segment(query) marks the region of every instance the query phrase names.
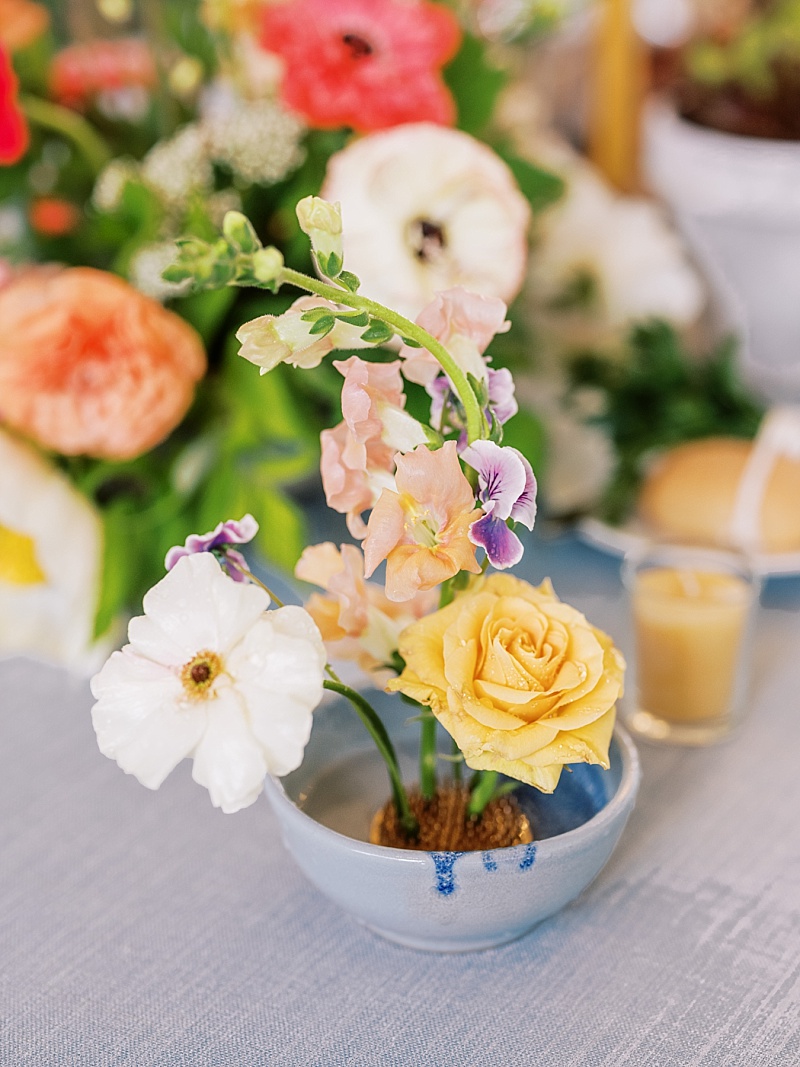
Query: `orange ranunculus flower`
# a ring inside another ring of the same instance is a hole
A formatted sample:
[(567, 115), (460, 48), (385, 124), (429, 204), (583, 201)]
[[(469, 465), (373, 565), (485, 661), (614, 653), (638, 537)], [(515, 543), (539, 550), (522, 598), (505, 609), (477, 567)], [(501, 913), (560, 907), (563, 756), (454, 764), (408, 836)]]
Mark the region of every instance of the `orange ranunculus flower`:
[(32, 0), (0, 0), (0, 45), (12, 52), (25, 48), (39, 38), (50, 26), (50, 16), (45, 6)]
[(202, 341), (190, 325), (116, 276), (90, 268), (69, 268), (47, 277), (40, 272), (26, 272), (0, 290), (0, 420), (45, 447), (69, 455), (85, 454), (106, 459), (131, 459), (155, 446), (181, 421), (192, 400), (195, 384), (205, 372), (206, 361)]
[(548, 580), (538, 588), (509, 575), (498, 574), (476, 581), (450, 605), (414, 623), (400, 635), (399, 651), (407, 664), (402, 674), (386, 686), (428, 706), (458, 744), (468, 765), (475, 770), (496, 770), (548, 792), (554, 791), (564, 764), (586, 762), (608, 767), (608, 750), (615, 719), (615, 702), (622, 695), (624, 660), (608, 636), (591, 625), (580, 612), (557, 599)]

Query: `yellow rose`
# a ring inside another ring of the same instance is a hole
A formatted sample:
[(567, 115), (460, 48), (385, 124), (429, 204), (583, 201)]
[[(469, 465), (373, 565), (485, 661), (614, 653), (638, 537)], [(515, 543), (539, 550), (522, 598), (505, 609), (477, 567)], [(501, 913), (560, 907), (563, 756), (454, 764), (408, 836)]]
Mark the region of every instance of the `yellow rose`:
[(586, 762), (608, 767), (608, 750), (615, 719), (615, 703), (622, 693), (625, 662), (609, 637), (591, 625), (581, 613), (558, 600), (548, 579), (539, 589), (508, 575), (498, 574), (478, 581), (448, 606), (410, 625), (400, 636), (399, 649), (407, 668), (386, 687), (404, 694), (429, 707), (458, 744), (469, 767), (478, 770), (496, 770), (550, 793), (557, 786), (563, 764)]

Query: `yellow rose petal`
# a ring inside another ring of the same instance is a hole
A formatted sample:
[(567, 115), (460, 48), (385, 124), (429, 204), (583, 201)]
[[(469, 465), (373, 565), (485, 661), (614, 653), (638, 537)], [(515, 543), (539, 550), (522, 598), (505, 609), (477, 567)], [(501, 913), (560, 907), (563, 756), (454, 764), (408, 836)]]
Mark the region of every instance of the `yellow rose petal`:
[(578, 730), (560, 731), (552, 743), (527, 757), (526, 762), (538, 767), (552, 762), (569, 763), (581, 762), (599, 765), (607, 769), (609, 765), (608, 750), (616, 718), (615, 708), (614, 707), (593, 722)]

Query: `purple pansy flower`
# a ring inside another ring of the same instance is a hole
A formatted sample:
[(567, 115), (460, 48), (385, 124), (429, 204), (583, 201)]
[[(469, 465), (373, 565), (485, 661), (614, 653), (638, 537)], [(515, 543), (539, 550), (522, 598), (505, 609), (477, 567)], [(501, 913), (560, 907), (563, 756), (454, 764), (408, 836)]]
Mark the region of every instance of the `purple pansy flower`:
[(478, 497), (484, 512), (484, 516), (472, 524), (469, 530), (469, 537), (473, 544), (483, 547), (492, 566), (501, 570), (517, 565), (523, 554), (523, 547), (519, 537), (507, 526), (507, 520), (512, 519), (532, 529), (535, 521), (537, 483), (530, 464), (518, 450), (510, 447), (502, 447), (488, 440), (480, 440), (462, 451), (462, 459), (478, 472)]
[[(467, 444), (464, 413), (448, 377), (441, 373), (433, 382), (426, 386), (426, 390), (431, 397), (430, 422), (433, 427), (443, 433), (449, 429), (458, 429), (460, 433), (458, 447), (460, 452)], [(488, 403), (485, 409), (485, 415), (490, 426), (505, 423), (517, 413), (518, 407), (515, 397), (515, 387), (511, 373), (507, 368), (497, 369), (487, 368), (486, 388), (488, 396)]]
[(252, 515), (247, 514), (239, 520), (229, 520), (219, 523), (213, 531), (202, 535), (192, 534), (188, 536), (183, 546), (172, 547), (168, 552), (165, 559), (165, 567), (169, 572), (182, 557), (207, 552), (214, 554), (229, 576), (236, 581), (246, 581), (247, 563), (242, 554), (229, 546), (251, 542), (260, 527)]

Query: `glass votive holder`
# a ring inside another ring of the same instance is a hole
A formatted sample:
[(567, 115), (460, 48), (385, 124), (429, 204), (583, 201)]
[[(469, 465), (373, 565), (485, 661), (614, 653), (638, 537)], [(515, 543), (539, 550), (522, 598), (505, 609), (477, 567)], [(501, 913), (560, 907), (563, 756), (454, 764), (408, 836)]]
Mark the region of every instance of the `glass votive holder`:
[(721, 739), (737, 726), (746, 711), (753, 654), (753, 630), (761, 583), (746, 557), (732, 552), (659, 544), (630, 552), (623, 565), (623, 582), (627, 591), (632, 617), (634, 654), (624, 715), (632, 731), (645, 739), (689, 745), (705, 745)]

